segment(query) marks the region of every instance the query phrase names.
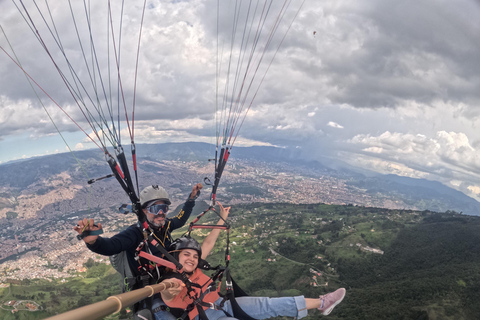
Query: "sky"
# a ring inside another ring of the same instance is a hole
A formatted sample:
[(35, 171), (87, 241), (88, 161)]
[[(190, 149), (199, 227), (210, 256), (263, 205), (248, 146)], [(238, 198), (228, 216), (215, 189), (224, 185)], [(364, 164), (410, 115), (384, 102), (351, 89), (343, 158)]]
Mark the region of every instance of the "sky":
[[(262, 145), (297, 148), (313, 158), (326, 157), (376, 172), (438, 181), (480, 200), (480, 2), (475, 0), (396, 1), (390, 0), (355, 1), (291, 0), (271, 42), (266, 35), (259, 38), (249, 75), (256, 74), (254, 82), (246, 81), (242, 90), (250, 93), (239, 116), (237, 146)], [(142, 1), (126, 1), (122, 23), (122, 36), (113, 41), (107, 28), (109, 18), (107, 4), (101, 1), (90, 8), (90, 28), (95, 45), (89, 45), (89, 29), (85, 19), (83, 2), (72, 1), (73, 18), (66, 3), (55, 1), (48, 2), (52, 17), (44, 16), (46, 21), (54, 21), (64, 52), (55, 44), (31, 2), (24, 3), (52, 58), (44, 50), (15, 5), (18, 1), (0, 0), (0, 26), (0, 163), (18, 159), (67, 151), (66, 143), (73, 151), (97, 147), (86, 136), (96, 138), (52, 61), (71, 79), (65, 55), (80, 79), (95, 78), (96, 87), (116, 88), (118, 84), (91, 74), (118, 74), (115, 61), (121, 61), (119, 66), (123, 95), (98, 93), (98, 100), (125, 100), (130, 130), (124, 112), (112, 112), (120, 115), (122, 144), (128, 145), (132, 131), (136, 143), (151, 143), (196, 141), (216, 143), (216, 126), (222, 125), (222, 92), (234, 84), (233, 77), (226, 78), (227, 70), (234, 70), (240, 41), (247, 32), (241, 24), (232, 33), (236, 1), (222, 0), (217, 19), (217, 1), (208, 0), (176, 1), (147, 0), (142, 23)], [(114, 33), (118, 35), (121, 12), (120, 1), (112, 0), (111, 14)], [(264, 30), (275, 22), (284, 0), (275, 0)], [(86, 86), (81, 96), (97, 100), (92, 86)], [(252, 6), (261, 11), (265, 1), (252, 1)], [(243, 1), (239, 12), (245, 12), (249, 1)], [(255, 32), (257, 23), (246, 23)], [(140, 47), (138, 43), (140, 25), (142, 29)], [(15, 56), (27, 74), (13, 60)], [(119, 56), (115, 54), (117, 47), (121, 48)], [(232, 38), (239, 40), (232, 46)]]

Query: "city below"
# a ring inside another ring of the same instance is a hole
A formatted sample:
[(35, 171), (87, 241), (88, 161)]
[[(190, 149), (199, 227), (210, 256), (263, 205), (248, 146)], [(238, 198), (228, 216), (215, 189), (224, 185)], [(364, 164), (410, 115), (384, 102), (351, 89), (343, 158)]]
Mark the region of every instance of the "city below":
[[(38, 278), (45, 279), (58, 278), (62, 279), (74, 276), (83, 269), (83, 264), (90, 258), (108, 263), (108, 258), (99, 256), (89, 251), (83, 242), (76, 239), (76, 233), (73, 229), (79, 219), (87, 217), (101, 222), (106, 232), (104, 236), (110, 236), (134, 223), (136, 218), (133, 214), (125, 215), (118, 213), (116, 209), (123, 203), (127, 203), (128, 199), (114, 179), (98, 182), (91, 187), (69, 171), (65, 171), (33, 184), (22, 191), (20, 195), (2, 200), (11, 202), (0, 207), (0, 221), (4, 222), (0, 232), (0, 283)], [(257, 161), (235, 160), (226, 168), (216, 198), (226, 205), (261, 202), (266, 203), (280, 202), (298, 204), (320, 203), (331, 204), (346, 204), (393, 209), (414, 209), (396, 198), (385, 196), (373, 197), (362, 190), (348, 185), (344, 179), (323, 174), (321, 170), (305, 167), (293, 169), (289, 163), (269, 163)], [(140, 179), (145, 185), (158, 184), (165, 186), (170, 195), (173, 208), (182, 205), (193, 185), (212, 172), (213, 167), (199, 162), (171, 161), (156, 162), (145, 160), (139, 165), (149, 169), (141, 174)], [(209, 186), (206, 186), (197, 202), (209, 202)], [(8, 188), (2, 187), (1, 194), (8, 194)]]

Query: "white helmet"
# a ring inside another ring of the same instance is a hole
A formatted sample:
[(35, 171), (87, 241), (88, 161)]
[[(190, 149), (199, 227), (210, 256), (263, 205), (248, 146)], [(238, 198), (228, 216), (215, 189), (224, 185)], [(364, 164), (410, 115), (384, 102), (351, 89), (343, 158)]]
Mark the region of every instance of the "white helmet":
[(164, 188), (157, 185), (153, 185), (147, 187), (141, 191), (140, 196), (140, 203), (142, 207), (143, 208), (147, 207), (150, 203), (161, 200), (165, 202), (165, 204), (170, 205), (171, 205), (171, 201), (169, 200), (169, 196), (165, 189)]

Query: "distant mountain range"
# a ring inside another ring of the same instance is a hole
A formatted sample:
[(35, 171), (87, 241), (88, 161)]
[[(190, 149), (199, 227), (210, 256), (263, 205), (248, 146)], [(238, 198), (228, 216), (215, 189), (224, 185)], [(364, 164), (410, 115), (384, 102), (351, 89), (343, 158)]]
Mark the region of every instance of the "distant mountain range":
[[(331, 179), (339, 179), (349, 187), (359, 190), (373, 199), (383, 199), (387, 198), (393, 203), (400, 203), (407, 209), (427, 210), (440, 212), (453, 211), (471, 215), (480, 215), (480, 203), (460, 192), (436, 182), (422, 179), (415, 179), (393, 175), (370, 174), (366, 175), (350, 169), (340, 169), (331, 163), (324, 163), (305, 159), (298, 150), (292, 149), (269, 147), (235, 147), (229, 162), (233, 164), (237, 161), (248, 161), (251, 165), (274, 170), (275, 166), (280, 164), (287, 168), (290, 172), (316, 179), (320, 177), (327, 177)], [(73, 178), (85, 181), (85, 176), (74, 157), (69, 153), (65, 153), (23, 160), (0, 165), (0, 194), (14, 190), (18, 192), (39, 184), (53, 176), (68, 171)], [(203, 143), (167, 143), (165, 144), (140, 144), (136, 146), (138, 161), (151, 161), (155, 162), (172, 161), (177, 161), (208, 164), (208, 160), (215, 156), (215, 146)], [(89, 177), (99, 177), (109, 174), (110, 169), (106, 163), (103, 155), (95, 150), (75, 152), (75, 156), (87, 169)], [(360, 200), (355, 205), (369, 205), (368, 203), (362, 204)]]

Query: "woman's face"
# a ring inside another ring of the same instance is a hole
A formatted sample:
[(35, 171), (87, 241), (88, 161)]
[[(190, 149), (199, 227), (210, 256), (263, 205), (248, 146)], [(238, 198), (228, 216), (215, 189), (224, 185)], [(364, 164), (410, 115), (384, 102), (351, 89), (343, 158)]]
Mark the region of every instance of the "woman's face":
[(190, 249), (184, 249), (180, 251), (179, 256), (179, 261), (180, 263), (183, 267), (185, 272), (189, 273), (194, 271), (196, 268), (198, 264), (199, 258), (198, 252), (196, 250)]

